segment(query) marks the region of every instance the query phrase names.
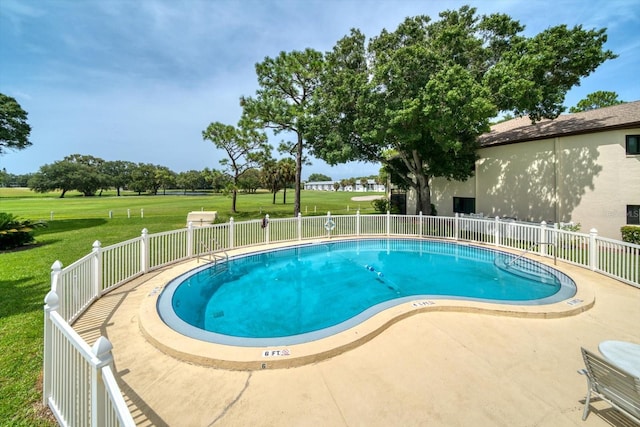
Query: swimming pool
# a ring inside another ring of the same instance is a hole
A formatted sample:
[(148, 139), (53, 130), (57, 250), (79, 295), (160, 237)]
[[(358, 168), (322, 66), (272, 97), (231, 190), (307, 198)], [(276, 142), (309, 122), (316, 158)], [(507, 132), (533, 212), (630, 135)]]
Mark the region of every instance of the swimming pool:
[(158, 299), (157, 307), (161, 318), (167, 325), (181, 334), (201, 340), (230, 345), (256, 347), (272, 345), (288, 345), (312, 341), (344, 331), (389, 308), (409, 301), (439, 299), (462, 299), (503, 304), (534, 305), (551, 304), (572, 297), (576, 291), (575, 283), (566, 275), (545, 265), (507, 253), (481, 247), (439, 241), (408, 239), (366, 239), (323, 243), (312, 243), (235, 257), (227, 261), (203, 266), (178, 277), (167, 285)]

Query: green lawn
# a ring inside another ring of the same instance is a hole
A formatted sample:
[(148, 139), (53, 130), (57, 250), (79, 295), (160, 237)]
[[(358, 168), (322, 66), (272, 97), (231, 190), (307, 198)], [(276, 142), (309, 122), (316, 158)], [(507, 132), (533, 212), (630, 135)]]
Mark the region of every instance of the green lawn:
[[(0, 419), (3, 425), (21, 426), (54, 425), (41, 406), (40, 379), (42, 364), (43, 338), (43, 300), (50, 287), (50, 267), (57, 260), (67, 265), (90, 252), (94, 241), (98, 240), (105, 246), (139, 236), (143, 227), (153, 233), (185, 227), (187, 212), (195, 210), (217, 210), (221, 222), (226, 222), (232, 215), (236, 221), (259, 218), (268, 213), (272, 217), (287, 217), (293, 214), (293, 190), (287, 191), (287, 205), (282, 204), (282, 192), (277, 194), (277, 203), (272, 205), (272, 195), (268, 193), (240, 194), (237, 203), (238, 214), (230, 213), (231, 199), (221, 194), (139, 196), (127, 193), (120, 197), (108, 192), (100, 197), (83, 197), (76, 193), (67, 194), (62, 200), (57, 193), (38, 195), (25, 189), (0, 189), (0, 211), (10, 213), (22, 219), (45, 220), (49, 226), (36, 232), (37, 245), (27, 249), (0, 253), (0, 390)], [(306, 191), (302, 193), (301, 208), (303, 215), (324, 215), (328, 210), (333, 214), (354, 214), (359, 207), (362, 214), (375, 213), (370, 202), (354, 202), (350, 198), (361, 193), (316, 192)]]

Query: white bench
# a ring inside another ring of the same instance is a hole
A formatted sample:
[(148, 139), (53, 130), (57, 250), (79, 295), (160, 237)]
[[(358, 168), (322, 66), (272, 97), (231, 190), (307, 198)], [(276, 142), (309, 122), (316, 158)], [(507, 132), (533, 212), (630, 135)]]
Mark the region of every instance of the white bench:
[(636, 377), (603, 358), (583, 348), (582, 353), (586, 368), (579, 371), (578, 372), (587, 376), (588, 387), (584, 410), (582, 419), (584, 420), (588, 417), (590, 400), (592, 394), (596, 395), (617, 409), (623, 414), (640, 424), (640, 379)]
[(187, 227), (191, 222), (193, 226), (203, 226), (210, 225), (214, 223), (217, 217), (217, 211), (193, 211), (188, 213), (187, 218)]

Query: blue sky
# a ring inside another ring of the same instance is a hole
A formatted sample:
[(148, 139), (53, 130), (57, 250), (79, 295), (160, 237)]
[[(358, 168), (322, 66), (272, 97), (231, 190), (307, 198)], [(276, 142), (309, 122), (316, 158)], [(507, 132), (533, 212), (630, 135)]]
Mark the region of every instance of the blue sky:
[[(71, 154), (91, 155), (107, 160), (123, 160), (163, 165), (176, 172), (207, 167), (217, 169), (224, 154), (202, 138), (202, 131), (214, 120), (235, 125), (240, 117), (239, 97), (254, 95), (257, 88), (255, 64), (282, 51), (312, 49), (327, 51), (352, 28), (360, 28), (368, 38), (378, 35), (383, 28), (393, 31), (405, 17), (426, 14), (437, 20), (439, 12), (469, 4), (483, 14), (506, 13), (526, 26), (525, 34), (531, 36), (553, 25), (583, 25), (586, 29), (607, 27), (608, 47), (620, 57), (604, 64), (568, 93), (565, 104), (569, 108), (590, 93), (599, 90), (615, 91), (623, 101), (640, 100), (640, 86), (637, 74), (640, 67), (640, 32), (636, 29), (640, 18), (640, 0), (484, 0), (480, 1), (342, 0), (181, 0), (0, 0), (0, 92), (15, 98), (29, 114), (32, 146), (22, 151), (11, 151), (0, 157), (0, 167), (14, 174), (29, 173)], [(327, 174), (334, 179), (377, 174), (379, 165), (360, 163), (331, 167), (314, 158), (311, 165), (303, 167), (303, 180), (313, 172)], [(276, 147), (282, 136), (271, 139)]]

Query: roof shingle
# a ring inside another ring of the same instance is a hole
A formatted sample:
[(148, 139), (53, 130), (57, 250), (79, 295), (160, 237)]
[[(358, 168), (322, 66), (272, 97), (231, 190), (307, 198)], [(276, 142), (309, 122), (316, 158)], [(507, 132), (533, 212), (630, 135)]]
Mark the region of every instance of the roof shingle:
[(528, 117), (517, 118), (491, 126), (491, 131), (480, 136), (479, 140), (481, 147), (514, 143), (526, 141), (552, 138), (558, 136), (564, 136), (587, 133), (591, 133), (618, 128), (627, 128), (640, 127), (640, 101), (635, 101), (579, 113), (561, 115), (553, 120), (545, 119), (533, 125)]

